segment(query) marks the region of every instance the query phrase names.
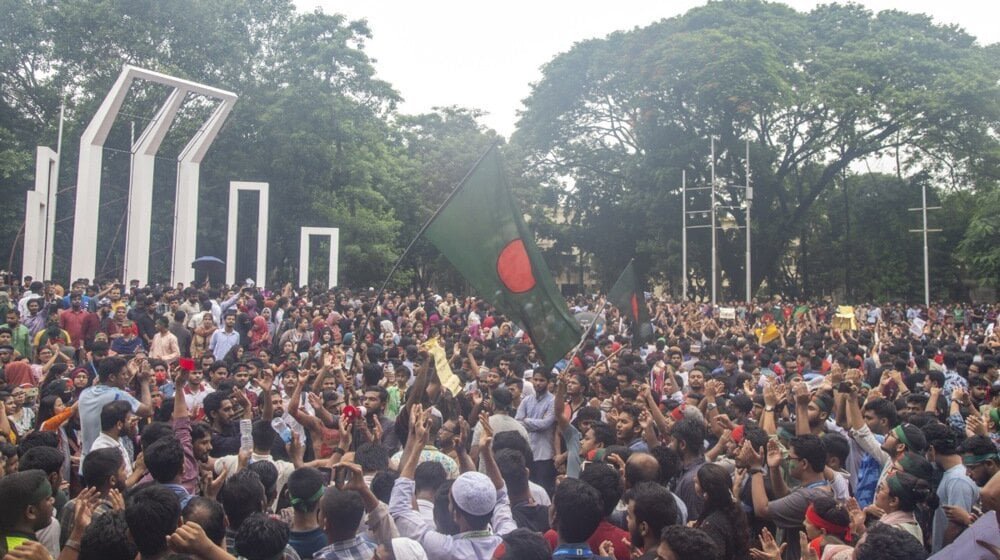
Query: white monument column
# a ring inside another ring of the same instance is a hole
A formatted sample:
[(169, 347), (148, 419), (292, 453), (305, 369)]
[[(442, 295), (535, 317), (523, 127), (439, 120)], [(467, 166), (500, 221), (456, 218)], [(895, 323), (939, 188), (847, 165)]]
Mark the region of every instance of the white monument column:
[(310, 253), (310, 236), (325, 236), (329, 237), (330, 246), (329, 257), (328, 287), (337, 287), (339, 247), (339, 228), (315, 227), (302, 227), (300, 235), (300, 254), (299, 287), (308, 284), (308, 269)]
[(35, 189), (26, 193), (26, 206), (23, 248), (22, 276), (31, 276), (37, 280), (51, 279), (54, 246), (57, 188), (59, 157), (55, 151), (43, 146), (37, 146), (36, 151)]
[(259, 193), (258, 219), (255, 281), (258, 286), (266, 286), (267, 243), (269, 199), (269, 184), (265, 182), (246, 182), (232, 181), (230, 184), (228, 214), (227, 252), (226, 257), (226, 283), (232, 285), (236, 283), (237, 233), (239, 215), (238, 210), (238, 199), (240, 191)]
[(156, 154), (186, 96), (186, 91), (180, 87), (172, 92), (132, 147), (132, 161), (129, 191), (124, 268), (122, 280), (128, 282), (137, 278), (143, 286), (147, 284), (150, 258), (150, 233), (153, 211), (153, 196), (155, 161)]

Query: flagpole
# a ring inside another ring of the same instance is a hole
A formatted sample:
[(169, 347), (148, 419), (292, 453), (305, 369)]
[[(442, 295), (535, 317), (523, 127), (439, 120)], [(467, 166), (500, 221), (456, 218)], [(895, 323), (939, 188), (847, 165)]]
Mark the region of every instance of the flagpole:
[[(583, 345), (593, 329), (596, 325), (597, 321), (596, 315), (595, 318), (583, 333), (577, 345), (569, 352), (570, 358), (566, 366), (560, 374), (561, 375), (566, 373), (573, 364), (573, 358)], [(605, 302), (600, 311), (601, 314), (605, 314), (610, 302), (605, 298)]]
[[(355, 358), (357, 358), (358, 346), (366, 334), (367, 326), (378, 306), (385, 289), (403, 261), (408, 255), (415, 245), (432, 223), (459, 191), (466, 181), (479, 166), (488, 154), (498, 147), (494, 142), (477, 160), (464, 177), (458, 183), (432, 215), (423, 225), (394, 264), (389, 273), (377, 292), (373, 306), (365, 316), (359, 335), (355, 341)], [(352, 360), (351, 368), (352, 370), (356, 360)]]

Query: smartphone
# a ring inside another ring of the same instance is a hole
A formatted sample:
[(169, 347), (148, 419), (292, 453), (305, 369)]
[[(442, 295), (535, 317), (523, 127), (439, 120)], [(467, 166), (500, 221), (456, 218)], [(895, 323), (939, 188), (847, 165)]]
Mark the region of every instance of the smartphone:
[(335, 471), (334, 473), (336, 486), (341, 487), (346, 485), (350, 483), (352, 476), (353, 472), (349, 469), (345, 467), (341, 466), (339, 467), (335, 467)]
[(848, 382), (844, 381), (846, 382), (841, 382), (838, 387), (838, 391), (842, 393), (850, 393), (852, 388), (852, 384)]

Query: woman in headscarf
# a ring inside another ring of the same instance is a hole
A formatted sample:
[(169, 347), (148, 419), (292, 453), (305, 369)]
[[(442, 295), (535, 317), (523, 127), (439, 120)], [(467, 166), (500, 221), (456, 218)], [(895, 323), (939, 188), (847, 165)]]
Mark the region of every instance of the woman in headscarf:
[(253, 324), (249, 332), (249, 350), (254, 353), (265, 348), (270, 348), (271, 342), (271, 334), (266, 320), (262, 315), (257, 315), (253, 320)]

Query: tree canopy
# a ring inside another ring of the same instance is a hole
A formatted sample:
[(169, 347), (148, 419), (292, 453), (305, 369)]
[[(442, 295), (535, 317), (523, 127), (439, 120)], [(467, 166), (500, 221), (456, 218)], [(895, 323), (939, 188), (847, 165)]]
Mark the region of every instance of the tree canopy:
[[(901, 222), (898, 203), (913, 197), (891, 194), (920, 176), (942, 192), (993, 189), (997, 176), (997, 124), (1000, 111), (996, 46), (984, 47), (958, 28), (938, 25), (925, 16), (892, 11), (873, 13), (857, 5), (825, 5), (805, 14), (778, 3), (714, 2), (647, 27), (582, 42), (550, 61), (526, 101), (513, 142), (527, 155), (528, 163), (567, 211), (561, 234), (592, 255), (603, 278), (613, 277), (633, 255), (664, 280), (680, 285), (680, 172), (686, 169), (689, 187), (709, 185), (709, 137), (716, 137), (716, 172), (722, 182), (744, 184), (744, 142), (749, 140), (753, 207), (753, 284), (792, 294), (817, 295), (845, 285), (841, 282), (816, 282), (808, 250), (815, 245), (873, 243), (841, 226), (841, 240), (831, 239), (831, 213), (847, 204), (850, 222), (859, 222), (858, 208), (871, 193), (853, 178), (874, 161), (894, 167), (900, 180), (885, 195), (901, 199), (888, 205)], [(731, 295), (743, 294), (743, 237), (719, 233), (719, 261)], [(705, 278), (710, 267), (707, 232), (690, 236), (693, 275)], [(830, 254), (820, 265), (833, 270), (858, 264)], [(846, 198), (831, 196), (837, 188), (849, 193)], [(709, 208), (704, 194), (694, 206)], [(903, 275), (918, 273), (907, 265)], [(867, 267), (862, 274), (881, 274)]]

